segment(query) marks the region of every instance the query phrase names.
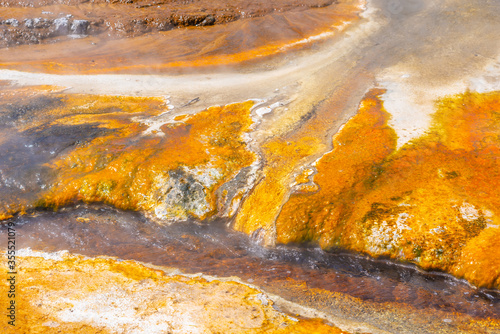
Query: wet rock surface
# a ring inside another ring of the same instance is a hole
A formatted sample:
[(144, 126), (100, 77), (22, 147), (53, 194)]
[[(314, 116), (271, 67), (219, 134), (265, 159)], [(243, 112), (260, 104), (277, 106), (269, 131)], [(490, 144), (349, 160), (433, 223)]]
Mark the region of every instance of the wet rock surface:
[(75, 35), (85, 35), (87, 34), (87, 30), (89, 26), (89, 21), (85, 20), (73, 20), (72, 24), (71, 25), (71, 33)]
[[(112, 1), (77, 1), (37, 1), (33, 2), (5, 1), (0, 2), (0, 18), (8, 18), (0, 21), (0, 47), (50, 42), (52, 38), (59, 36), (74, 35), (94, 35), (105, 34), (117, 38), (137, 36), (147, 33), (189, 27), (201, 27), (227, 23), (246, 18), (260, 17), (275, 12), (300, 11), (312, 8), (320, 8), (335, 4), (334, 0), (310, 0), (306, 1), (286, 0), (271, 3), (264, 1), (198, 1), (194, 3), (181, 1)], [(16, 18), (8, 16), (14, 14)]]
[[(282, 54), (289, 48), (296, 49), (307, 47), (307, 38), (319, 35), (320, 39), (337, 34), (350, 23), (357, 21), (362, 4), (362, 0), (342, 0), (327, 6), (313, 6), (314, 2), (309, 3), (284, 2), (280, 8), (280, 3), (246, 2), (239, 4), (208, 2), (206, 8), (196, 3), (167, 3), (165, 8), (157, 6), (138, 8), (125, 4), (83, 4), (79, 7), (59, 5), (54, 8), (7, 8), (9, 17), (18, 12), (19, 27), (0, 25), (1, 43), (9, 48), (0, 48), (1, 67), (15, 68), (23, 62), (22, 68), (41, 69), (62, 73), (75, 72), (140, 72), (147, 67), (148, 72), (183, 71), (193, 67), (203, 67), (235, 65), (243, 61), (252, 63), (258, 57), (269, 57)], [(55, 31), (54, 21), (68, 21), (70, 32), (61, 27), (57, 30), (64, 31), (63, 35)], [(80, 28), (71, 30), (75, 24), (80, 24)], [(80, 22), (88, 21), (87, 29)], [(259, 9), (251, 11), (246, 6)], [(14, 58), (12, 48), (16, 50)], [(241, 11), (242, 15), (233, 13)]]

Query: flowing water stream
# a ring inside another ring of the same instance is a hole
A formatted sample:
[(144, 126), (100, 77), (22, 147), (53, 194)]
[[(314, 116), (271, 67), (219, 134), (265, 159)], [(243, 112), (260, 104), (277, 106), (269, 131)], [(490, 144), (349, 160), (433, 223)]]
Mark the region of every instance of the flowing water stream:
[[(279, 286), (289, 278), (306, 284), (308, 288), (316, 288), (333, 292), (339, 292), (368, 301), (379, 303), (392, 302), (411, 305), (418, 308), (460, 313), (481, 318), (500, 317), (500, 294), (496, 291), (473, 288), (464, 281), (442, 273), (421, 271), (414, 266), (345, 253), (328, 253), (314, 247), (279, 246), (275, 248), (264, 248), (244, 235), (227, 228), (227, 222), (219, 220), (208, 225), (191, 222), (183, 224), (159, 225), (134, 212), (119, 211), (111, 207), (81, 204), (58, 212), (44, 211), (34, 212), (30, 215), (16, 217), (10, 220), (16, 224), (18, 249), (25, 248), (48, 252), (67, 251), (88, 256), (110, 256), (149, 263), (156, 265), (179, 268), (184, 273), (201, 273), (221, 277), (234, 276), (280, 294)], [(6, 238), (6, 229), (2, 229), (0, 236), (3, 243)]]

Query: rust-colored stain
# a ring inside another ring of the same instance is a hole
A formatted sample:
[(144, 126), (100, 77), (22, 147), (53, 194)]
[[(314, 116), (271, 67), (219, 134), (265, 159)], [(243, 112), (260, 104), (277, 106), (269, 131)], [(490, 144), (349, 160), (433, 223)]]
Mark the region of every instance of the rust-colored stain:
[(340, 247), (368, 253), (374, 256), (389, 256), (400, 260), (414, 262), (426, 269), (440, 269), (465, 278), (478, 286), (496, 288), (500, 287), (500, 264), (497, 244), (500, 240), (498, 212), (499, 202), (498, 190), (500, 179), (498, 164), (499, 148), (499, 92), (481, 94), (469, 92), (440, 100), (437, 104), (432, 126), (428, 133), (396, 151), (396, 133), (386, 124), (389, 118), (378, 96), (382, 91), (372, 90), (360, 104), (359, 113), (349, 121), (333, 139), (334, 149), (322, 157), (316, 165), (317, 173), (313, 179), (319, 189), (317, 193), (293, 194), (283, 208), (276, 222), (277, 240), (282, 243), (316, 241), (324, 248)]

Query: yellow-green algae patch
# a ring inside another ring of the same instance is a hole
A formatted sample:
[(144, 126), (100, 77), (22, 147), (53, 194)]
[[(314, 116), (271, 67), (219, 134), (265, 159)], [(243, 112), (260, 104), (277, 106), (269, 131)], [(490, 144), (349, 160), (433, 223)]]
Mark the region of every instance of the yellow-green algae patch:
[[(4, 320), (0, 326), (1, 333), (150, 333), (314, 333), (348, 333), (317, 319), (295, 319), (274, 309), (272, 300), (260, 290), (231, 280), (218, 280), (167, 274), (163, 270), (150, 268), (132, 261), (124, 261), (108, 258), (87, 258), (66, 253), (49, 253), (33, 252), (28, 249), (23, 256), (19, 256), (17, 268), (19, 280), (16, 287), (17, 296), (16, 301), (17, 311), (16, 326), (12, 327)], [(8, 282), (4, 279), (0, 285), (3, 301), (7, 297)], [(5, 278), (7, 265), (4, 258), (0, 271)]]
[(320, 189), (317, 193), (294, 193), (283, 207), (276, 223), (278, 241), (282, 243), (312, 241), (318, 242), (324, 248), (341, 247), (378, 256), (382, 255), (413, 262), (426, 269), (439, 269), (467, 279), (478, 286), (496, 288), (500, 287), (500, 269), (498, 244), (500, 240), (499, 201), (500, 171), (498, 159), (500, 151), (500, 92), (479, 94), (470, 92), (442, 99), (436, 105), (433, 125), (427, 134), (407, 144), (396, 152), (396, 134), (387, 124), (389, 117), (377, 95), (382, 92), (375, 90), (367, 94), (360, 106), (359, 113), (349, 121), (333, 139), (334, 149), (315, 164), (318, 172), (313, 179)]

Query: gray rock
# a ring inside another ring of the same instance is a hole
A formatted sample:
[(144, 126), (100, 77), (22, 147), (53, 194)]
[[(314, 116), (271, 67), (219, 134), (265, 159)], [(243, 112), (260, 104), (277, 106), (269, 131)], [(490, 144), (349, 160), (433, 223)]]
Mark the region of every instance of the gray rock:
[(27, 19), (25, 20), (24, 21), (25, 27), (29, 29), (33, 29), (35, 27), (34, 22), (34, 20), (32, 19)]
[(51, 25), (51, 21), (47, 19), (41, 18), (34, 18), (33, 20), (33, 24), (34, 28), (47, 28)]
[(85, 20), (73, 20), (72, 24), (70, 29), (72, 34), (79, 35), (86, 35), (88, 27), (89, 27), (89, 21)]
[(12, 19), (8, 19), (4, 21), (4, 24), (10, 25), (14, 27), (20, 26), (19, 25), (19, 21), (16, 19), (10, 18)]
[(205, 192), (205, 186), (191, 175), (182, 169), (168, 171), (169, 177), (162, 187), (164, 193), (160, 194), (159, 203), (155, 209), (155, 213), (157, 218), (168, 221), (185, 220), (192, 216), (199, 217), (204, 215), (212, 210), (211, 204), (207, 200), (207, 196)]
[(53, 32), (57, 35), (63, 35), (68, 34), (69, 30), (69, 22), (68, 18), (64, 17), (65, 18), (60, 18), (53, 20), (54, 28)]

